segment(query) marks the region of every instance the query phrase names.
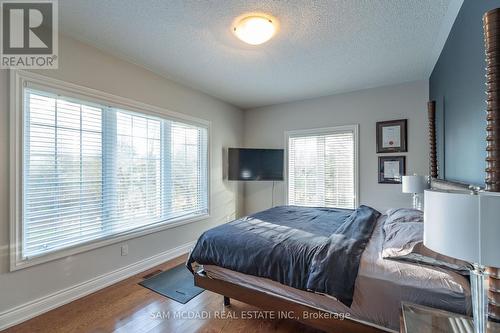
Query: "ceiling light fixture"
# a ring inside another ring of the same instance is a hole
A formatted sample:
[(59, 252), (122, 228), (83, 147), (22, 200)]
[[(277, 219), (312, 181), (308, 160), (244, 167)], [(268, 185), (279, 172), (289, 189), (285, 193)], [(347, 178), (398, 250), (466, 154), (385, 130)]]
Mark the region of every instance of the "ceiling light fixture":
[(255, 14), (251, 14), (238, 19), (232, 30), (237, 37), (244, 42), (253, 45), (258, 45), (266, 42), (272, 38), (276, 31), (276, 20), (272, 18), (267, 15)]

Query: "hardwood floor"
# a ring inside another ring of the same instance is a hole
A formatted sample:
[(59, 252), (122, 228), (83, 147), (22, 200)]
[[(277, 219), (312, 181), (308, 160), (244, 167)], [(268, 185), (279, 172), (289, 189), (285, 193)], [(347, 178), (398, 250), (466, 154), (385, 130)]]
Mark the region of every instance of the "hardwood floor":
[[(182, 333), (197, 332), (209, 332), (213, 333), (228, 332), (299, 332), (314, 333), (318, 331), (292, 320), (282, 319), (242, 319), (242, 312), (251, 314), (255, 307), (233, 300), (230, 307), (224, 308), (222, 296), (209, 291), (205, 291), (184, 305), (158, 294), (138, 285), (145, 275), (159, 269), (166, 270), (184, 262), (185, 255), (175, 259), (92, 294), (1, 332), (4, 333), (23, 333), (48, 332), (52, 333), (87, 332), (103, 333), (108, 332), (156, 333), (165, 332), (178, 332)], [(168, 315), (174, 316), (176, 313), (184, 318), (167, 318)], [(211, 316), (207, 319), (203, 319), (199, 316)]]

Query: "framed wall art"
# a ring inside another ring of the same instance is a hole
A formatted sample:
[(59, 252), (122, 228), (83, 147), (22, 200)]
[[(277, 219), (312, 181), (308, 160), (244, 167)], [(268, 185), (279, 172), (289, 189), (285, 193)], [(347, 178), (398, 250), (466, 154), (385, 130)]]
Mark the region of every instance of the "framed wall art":
[(379, 156), (378, 171), (378, 183), (383, 184), (401, 184), (402, 177), (406, 172), (406, 156)]
[(376, 125), (376, 137), (377, 153), (384, 153), (407, 152), (407, 119), (399, 119), (401, 120), (396, 120), (377, 122)]

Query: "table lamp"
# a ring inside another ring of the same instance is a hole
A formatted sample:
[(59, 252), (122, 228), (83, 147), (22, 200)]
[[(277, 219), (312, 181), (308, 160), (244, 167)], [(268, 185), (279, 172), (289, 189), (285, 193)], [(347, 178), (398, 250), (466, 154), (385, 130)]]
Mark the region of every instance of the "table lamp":
[(452, 191), (425, 190), (424, 233), (424, 245), (434, 251), (452, 257), (473, 263), (474, 268), (471, 272), (471, 285), (474, 325), (474, 332), (479, 333), (485, 333), (488, 319), (487, 308), (488, 304), (487, 293), (487, 275), (485, 266), (500, 267), (500, 193), (494, 192)]
[(408, 176), (402, 176), (402, 193), (413, 193), (413, 209), (423, 210), (423, 205), (420, 194), (424, 192), (425, 189), (429, 188), (428, 178), (424, 176), (414, 175)]

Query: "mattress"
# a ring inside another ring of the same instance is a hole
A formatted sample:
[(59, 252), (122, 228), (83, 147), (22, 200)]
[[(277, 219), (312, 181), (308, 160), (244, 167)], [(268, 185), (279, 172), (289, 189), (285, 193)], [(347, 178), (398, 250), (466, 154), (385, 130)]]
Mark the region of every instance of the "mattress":
[(386, 217), (384, 214), (379, 219), (372, 236), (362, 256), (355, 287), (353, 303), (350, 308), (338, 301), (332, 296), (310, 292), (293, 288), (271, 280), (241, 273), (213, 265), (204, 265), (203, 269), (209, 277), (223, 280), (290, 299), (326, 311), (348, 313), (354, 318), (393, 330), (399, 330), (399, 315), (402, 301), (429, 306), (458, 313), (471, 314), (470, 288), (468, 280), (464, 277), (449, 270), (411, 263), (384, 259), (381, 256), (383, 240), (383, 231), (382, 227)]

